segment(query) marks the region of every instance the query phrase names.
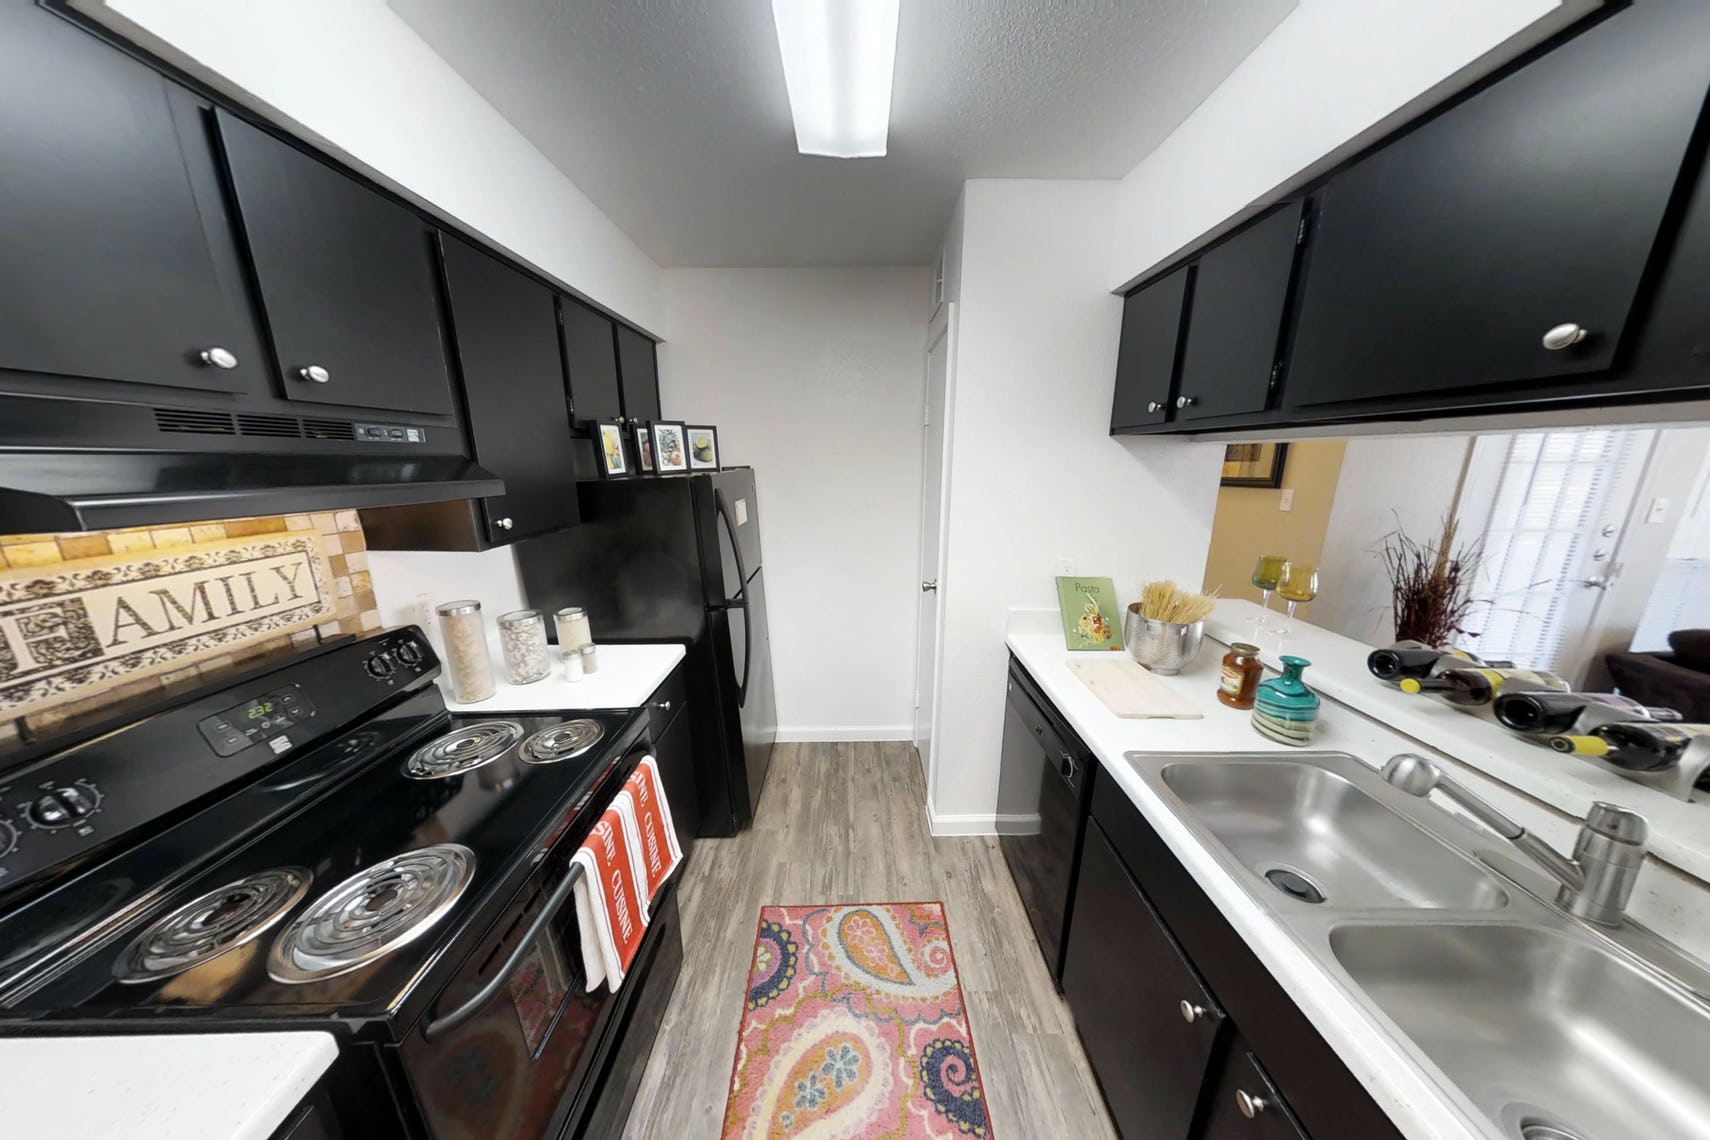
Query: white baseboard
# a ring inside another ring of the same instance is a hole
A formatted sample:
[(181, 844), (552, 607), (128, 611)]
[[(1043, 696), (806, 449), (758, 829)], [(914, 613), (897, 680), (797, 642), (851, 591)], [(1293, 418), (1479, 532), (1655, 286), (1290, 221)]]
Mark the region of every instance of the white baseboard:
[(780, 742), (831, 742), (912, 741), (914, 729), (912, 724), (894, 725), (806, 726), (779, 726), (776, 739)]
[(929, 802), (925, 808), (930, 833), (934, 836), (968, 836), (1036, 833), (1039, 828), (1039, 817), (1035, 814), (1003, 814), (993, 813), (939, 814)]

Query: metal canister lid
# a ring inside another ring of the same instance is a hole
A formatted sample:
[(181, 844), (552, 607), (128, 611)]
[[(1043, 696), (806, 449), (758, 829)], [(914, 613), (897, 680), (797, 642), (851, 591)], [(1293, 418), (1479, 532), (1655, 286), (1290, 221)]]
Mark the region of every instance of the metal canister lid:
[(593, 655), (596, 651), (596, 646), (591, 642), (580, 647), (577, 651), (584, 656)]
[(1230, 649), (1238, 655), (1243, 656), (1255, 657), (1260, 654), (1260, 650), (1258, 646), (1248, 643), (1230, 643)]
[(557, 610), (554, 617), (562, 619), (573, 619), (584, 615), (585, 611), (583, 607), (579, 606), (568, 606)]
[(497, 621), (500, 626), (510, 626), (532, 624), (543, 620), (540, 611), (532, 609), (524, 609), (509, 612), (499, 616)]
[(436, 608), (436, 613), (442, 616), (461, 616), (473, 613), (479, 613), (481, 609), (480, 601), (472, 599), (462, 599), (443, 603)]

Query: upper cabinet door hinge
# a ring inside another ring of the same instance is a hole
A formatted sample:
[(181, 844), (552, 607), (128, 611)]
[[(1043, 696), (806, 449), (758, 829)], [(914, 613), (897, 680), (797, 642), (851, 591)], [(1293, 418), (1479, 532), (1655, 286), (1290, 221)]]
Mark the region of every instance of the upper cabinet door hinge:
[(1304, 245), (1309, 231), (1309, 215), (1303, 212), (1298, 224), (1296, 244), (1299, 246)]
[(1270, 373), (1269, 382), (1269, 388), (1274, 391), (1278, 386), (1280, 382), (1284, 367), (1283, 362), (1279, 360), (1274, 363)]

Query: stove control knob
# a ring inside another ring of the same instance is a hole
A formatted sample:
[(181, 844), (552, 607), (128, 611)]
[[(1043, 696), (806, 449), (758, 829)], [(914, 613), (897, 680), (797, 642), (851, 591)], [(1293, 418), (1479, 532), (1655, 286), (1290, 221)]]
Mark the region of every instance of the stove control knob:
[(423, 654), (419, 646), (413, 642), (403, 642), (395, 649), (394, 653), (398, 661), (407, 667), (415, 667), (423, 661)]
[(49, 790), (26, 808), (27, 819), (37, 828), (56, 829), (83, 820), (95, 811), (100, 798), (90, 786), (66, 785)]
[(369, 675), (377, 679), (383, 679), (391, 675), (394, 670), (394, 665), (390, 660), (383, 656), (377, 654), (366, 659), (365, 669)]
[(0, 859), (4, 858), (15, 850), (18, 840), (18, 834), (16, 828), (8, 821), (0, 818)]

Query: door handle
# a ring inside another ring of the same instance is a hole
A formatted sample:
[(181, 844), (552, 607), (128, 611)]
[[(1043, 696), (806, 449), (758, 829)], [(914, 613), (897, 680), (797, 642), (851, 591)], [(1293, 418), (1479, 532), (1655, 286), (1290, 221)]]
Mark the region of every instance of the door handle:
[(1078, 769), (1073, 757), (1068, 752), (1064, 752), (1059, 754), (1061, 759), (1060, 773), (1065, 780), (1071, 780), (1075, 779)]

